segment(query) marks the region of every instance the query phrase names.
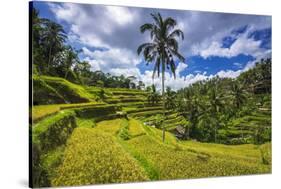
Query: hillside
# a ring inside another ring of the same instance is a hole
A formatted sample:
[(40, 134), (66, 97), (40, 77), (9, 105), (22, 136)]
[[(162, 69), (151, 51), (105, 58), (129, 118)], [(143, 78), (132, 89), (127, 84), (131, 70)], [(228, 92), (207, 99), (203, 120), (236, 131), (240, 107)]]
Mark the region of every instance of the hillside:
[[(147, 91), (113, 88), (85, 87), (71, 83), (63, 79), (43, 76), (34, 79), (43, 83), (38, 91), (43, 91), (48, 94), (47, 90), (51, 90), (53, 95), (41, 96), (40, 103), (32, 108), (32, 120), (35, 124), (29, 128), (32, 129), (34, 186), (65, 186), (120, 182), (129, 182), (186, 178), (198, 178), (202, 177), (236, 175), (271, 173), (271, 143), (259, 145), (250, 144), (238, 145), (228, 145), (196, 142), (191, 140), (185, 141), (178, 140), (172, 132), (185, 121), (184, 117), (176, 112), (167, 109), (167, 117), (163, 123), (168, 131), (165, 142), (162, 142), (162, 130), (155, 127), (155, 120), (158, 120), (162, 113), (162, 102), (152, 105), (147, 102)], [(227, 133), (243, 131), (246, 136), (246, 129), (241, 129), (242, 125), (248, 127), (259, 119), (261, 123), (269, 123), (267, 118), (261, 117), (267, 114), (268, 109), (261, 107), (259, 116), (243, 117), (232, 121), (228, 129), (224, 129)], [(69, 102), (65, 99), (72, 99), (73, 96), (77, 97), (75, 101)], [(61, 103), (44, 105), (45, 102)], [(64, 101), (56, 101), (61, 97)], [(240, 136), (238, 132), (233, 138)]]

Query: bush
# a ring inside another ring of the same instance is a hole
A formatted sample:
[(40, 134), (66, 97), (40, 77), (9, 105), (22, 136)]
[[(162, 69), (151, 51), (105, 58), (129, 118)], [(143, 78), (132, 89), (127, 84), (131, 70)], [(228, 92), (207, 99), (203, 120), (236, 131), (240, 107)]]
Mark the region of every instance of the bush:
[(121, 126), (122, 127), (119, 131), (118, 133), (118, 137), (124, 140), (129, 140), (131, 137), (129, 131), (129, 124), (127, 120), (124, 120)]

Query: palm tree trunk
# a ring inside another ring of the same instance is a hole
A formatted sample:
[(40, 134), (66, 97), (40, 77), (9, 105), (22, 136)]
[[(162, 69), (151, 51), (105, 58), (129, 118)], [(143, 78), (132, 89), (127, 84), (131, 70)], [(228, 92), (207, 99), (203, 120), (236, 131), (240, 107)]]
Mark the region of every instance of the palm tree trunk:
[(69, 70), (68, 68), (65, 74), (64, 78), (67, 79), (68, 74)]
[[(162, 60), (162, 90), (163, 106), (163, 119), (165, 119), (165, 90), (164, 86), (165, 72), (165, 64), (163, 58)], [(165, 141), (165, 129), (164, 125), (162, 125), (163, 134), (162, 135), (162, 139), (164, 143)]]
[(48, 63), (47, 68), (47, 72), (49, 72), (50, 65), (51, 59), (52, 46), (50, 44), (49, 52)]
[(217, 125), (215, 125), (215, 144), (217, 140)]

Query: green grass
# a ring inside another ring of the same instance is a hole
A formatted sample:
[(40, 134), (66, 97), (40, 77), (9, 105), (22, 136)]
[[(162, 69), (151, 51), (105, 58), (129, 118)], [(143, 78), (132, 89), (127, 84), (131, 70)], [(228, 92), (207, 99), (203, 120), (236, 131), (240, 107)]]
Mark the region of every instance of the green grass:
[(245, 159), (231, 155), (219, 155), (215, 153), (206, 154), (199, 151), (194, 151), (180, 147), (175, 146), (175, 148), (157, 142), (151, 137), (147, 135), (139, 136), (128, 141), (128, 144), (146, 159), (159, 173), (160, 179), (168, 179), (191, 178), (195, 178), (215, 176), (222, 176), (251, 174), (264, 173), (270, 172), (268, 166), (264, 166), (259, 162), (254, 162), (246, 161)]
[(130, 119), (129, 122), (129, 132), (132, 137), (134, 137), (146, 134), (146, 133), (141, 123), (138, 121), (134, 119)]
[(154, 107), (149, 107), (137, 108), (130, 110), (125, 111), (128, 113), (128, 114), (140, 112), (151, 111), (156, 111), (164, 109), (160, 106), (152, 106)]
[(163, 110), (152, 110), (150, 111), (142, 111), (134, 113), (131, 113), (130, 116), (135, 117), (149, 116), (163, 113)]
[(257, 145), (250, 144), (236, 145), (227, 145), (211, 143), (205, 143), (193, 141), (184, 141), (179, 143), (184, 146), (181, 147), (196, 150), (202, 152), (218, 155), (227, 156), (237, 157), (245, 160), (246, 161), (260, 163), (260, 152)]
[(267, 165), (271, 166), (272, 162), (272, 148), (271, 143), (266, 143), (262, 145), (261, 144), (260, 149), (262, 161), (262, 163)]
[(122, 124), (124, 120), (122, 119), (112, 119), (114, 120), (110, 120), (102, 121), (97, 123), (95, 129), (96, 130), (100, 132), (103, 132), (108, 133), (114, 136), (118, 134), (118, 131), (122, 128)]
[(45, 76), (40, 76), (40, 79), (44, 80), (48, 85), (54, 88), (67, 100), (71, 102), (74, 99), (81, 99), (81, 101), (86, 101), (92, 102), (90, 101), (95, 101), (96, 97), (93, 95), (87, 92), (85, 88), (83, 86), (72, 83), (62, 78)]
[(94, 102), (98, 100), (98, 96), (94, 94), (88, 92), (83, 86), (76, 84), (70, 82), (62, 78), (57, 77), (43, 76), (34, 75), (33, 78), (33, 102), (38, 105), (48, 104), (69, 103)]
[(74, 112), (69, 110), (64, 110), (66, 111), (61, 111), (57, 114), (53, 116), (47, 118), (40, 122), (36, 124), (31, 128), (32, 132), (32, 141), (34, 145), (39, 145), (40, 149), (45, 152), (55, 148), (56, 147), (65, 144), (65, 143), (67, 139), (71, 134), (73, 130), (77, 126), (75, 118), (75, 114)]
[(110, 134), (96, 131), (95, 129), (83, 128), (77, 128), (69, 140), (65, 153), (63, 163), (58, 169), (58, 177), (52, 180), (52, 186), (64, 186), (85, 185), (103, 183), (118, 183), (142, 181), (149, 180), (143, 169), (134, 158), (129, 155), (115, 140)]
[(76, 118), (76, 120), (78, 127), (92, 128), (96, 126), (96, 124), (93, 118), (87, 118), (89, 119), (83, 118)]
[(60, 110), (67, 109), (81, 108), (92, 107), (100, 105), (104, 104), (103, 103), (93, 102), (89, 102), (91, 103), (86, 103), (68, 104), (61, 104), (43, 105), (33, 106), (31, 112), (32, 110), (32, 120), (33, 122), (37, 122), (49, 116), (59, 112)]
[[(33, 124), (32, 128), (33, 142), (40, 155), (40, 165), (46, 174), (52, 186), (65, 186), (107, 183), (133, 182), (140, 181), (207, 177), (271, 173), (271, 143), (259, 145), (248, 144), (240, 145), (228, 145), (190, 141), (179, 141), (171, 132), (166, 132), (165, 143), (162, 142), (162, 130), (146, 125), (142, 122), (152, 122), (159, 118), (159, 114), (163, 113), (161, 106), (149, 106), (146, 101), (146, 92), (138, 90), (120, 89), (104, 89), (96, 87), (84, 87), (69, 82), (63, 79), (41, 76), (40, 80), (44, 81), (50, 93), (54, 98), (53, 102), (67, 99), (74, 95), (76, 100), (87, 99), (85, 103), (54, 104), (34, 106), (31, 110)], [(252, 135), (256, 127), (261, 125), (270, 126), (271, 122), (267, 112), (258, 111), (233, 120), (224, 128), (219, 130), (217, 134), (234, 139), (239, 139), (243, 133), (245, 137)], [(167, 115), (164, 124), (167, 130), (172, 129), (186, 120), (181, 116), (171, 111), (167, 111)], [(96, 97), (100, 94), (102, 89), (105, 93), (105, 102), (98, 102)], [(127, 112), (129, 119), (118, 113)], [(65, 90), (68, 97), (60, 94)]]

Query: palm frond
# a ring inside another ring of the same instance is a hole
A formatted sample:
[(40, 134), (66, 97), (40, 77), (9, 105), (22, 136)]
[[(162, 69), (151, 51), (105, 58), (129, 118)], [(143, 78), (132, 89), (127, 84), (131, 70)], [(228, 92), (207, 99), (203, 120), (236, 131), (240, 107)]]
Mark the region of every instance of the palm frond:
[(158, 57), (155, 63), (152, 77), (154, 79), (156, 71), (157, 71), (157, 74), (159, 78), (160, 70), (160, 57)]
[(171, 71), (175, 79), (176, 79), (175, 69), (176, 70), (175, 64), (173, 58), (171, 58), (169, 62), (170, 68), (171, 66)]
[(159, 13), (158, 14), (154, 13), (155, 14), (151, 13), (151, 15), (155, 23), (160, 27), (161, 25), (161, 21), (158, 15)]
[(179, 53), (176, 51), (172, 49), (170, 49), (173, 54), (182, 62), (185, 62), (185, 58)]
[(140, 45), (137, 50), (138, 55), (140, 55), (140, 54), (143, 50), (145, 48), (149, 46), (152, 46), (156, 44), (150, 43), (144, 43)]
[(177, 37), (182, 38), (180, 39), (184, 40), (184, 33), (179, 29), (175, 29), (177, 30), (173, 30), (168, 36), (168, 38), (172, 38)]
[(145, 23), (147, 24), (143, 24), (140, 28), (140, 32), (143, 33), (147, 31), (152, 31), (154, 27), (154, 25), (149, 23)]
[(178, 43), (176, 39), (174, 38), (168, 38), (167, 43), (167, 44), (170, 50), (171, 49), (172, 49), (177, 52), (178, 50)]
[(165, 18), (164, 25), (164, 26), (168, 32), (171, 28), (172, 30), (176, 25), (177, 24), (176, 20), (170, 17), (169, 16), (166, 20)]

